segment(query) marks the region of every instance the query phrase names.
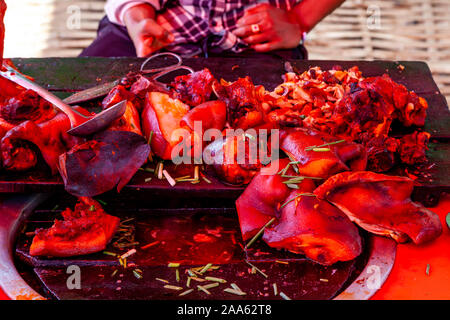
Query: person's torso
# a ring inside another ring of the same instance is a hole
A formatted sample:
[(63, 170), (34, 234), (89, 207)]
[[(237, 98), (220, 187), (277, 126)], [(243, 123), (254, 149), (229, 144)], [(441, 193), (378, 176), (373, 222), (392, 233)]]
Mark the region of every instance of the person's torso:
[(196, 54), (202, 50), (201, 45), (207, 38), (212, 39), (209, 45), (215, 47), (219, 50), (228, 50), (237, 51), (244, 50), (246, 45), (241, 39), (237, 38), (231, 33), (236, 27), (236, 23), (243, 15), (245, 10), (260, 3), (268, 3), (272, 6), (286, 10), (289, 10), (301, 0), (268, 0), (264, 1), (258, 0), (169, 0), (161, 11), (157, 13), (159, 23), (174, 35), (175, 41), (171, 47), (171, 51), (177, 51), (183, 55)]

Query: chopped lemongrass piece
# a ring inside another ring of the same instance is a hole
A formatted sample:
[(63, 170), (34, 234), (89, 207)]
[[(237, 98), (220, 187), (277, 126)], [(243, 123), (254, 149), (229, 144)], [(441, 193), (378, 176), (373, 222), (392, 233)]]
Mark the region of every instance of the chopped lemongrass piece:
[(317, 152), (327, 152), (332, 150), (329, 148), (313, 148), (312, 151)]
[(305, 151), (310, 151), (316, 148), (320, 148), (325, 147), (332, 145), (333, 145), (347, 141), (344, 139), (336, 141), (333, 142), (325, 143), (321, 145), (316, 146), (316, 145), (305, 148)]
[(190, 287), (191, 277), (189, 277), (187, 278), (186, 287)]
[[(150, 146), (152, 141), (153, 135), (154, 134), (153, 129), (150, 133), (148, 141), (148, 145)], [(152, 151), (150, 150), (148, 157), (149, 162), (153, 162)]]
[(249, 241), (245, 247), (247, 249), (260, 237), (266, 228), (272, 224), (275, 220), (275, 218), (273, 218), (263, 226), (253, 238)]
[(152, 179), (152, 177), (148, 177), (150, 178), (147, 178), (143, 181), (146, 182), (150, 182)]
[(154, 135), (153, 129), (150, 133), (148, 141), (148, 145), (150, 145), (152, 141), (153, 133)]
[(273, 287), (274, 295), (277, 296), (278, 295), (278, 291), (277, 284), (275, 283), (273, 283)]
[(193, 289), (189, 289), (179, 294), (179, 296), (184, 296), (192, 292), (193, 291), (195, 290)]
[(125, 259), (132, 255), (136, 253), (136, 249), (132, 249), (128, 251), (121, 256), (122, 259)]
[(286, 265), (290, 263), (286, 261), (277, 260), (274, 262), (281, 264), (286, 264)]
[(286, 178), (299, 179), (303, 179), (307, 177), (303, 176), (290, 175), (284, 174), (286, 175), (281, 175), (281, 177)]
[(94, 205), (92, 205), (89, 207), (89, 211), (94, 212), (92, 211), (96, 211), (96, 209)]
[(324, 282), (328, 282), (328, 279), (320, 278), (319, 281)]
[(228, 282), (224, 279), (215, 277), (206, 276), (208, 277), (205, 277), (205, 280), (210, 281), (212, 281), (220, 283), (224, 283)]
[(108, 204), (106, 202), (101, 200), (102, 199), (96, 199), (96, 201), (100, 203), (100, 204), (104, 206)]
[(126, 258), (122, 259), (123, 261), (123, 267), (126, 268), (127, 268), (127, 259)]
[(201, 182), (200, 180), (195, 180), (190, 183), (192, 184), (197, 184)]
[(250, 140), (256, 140), (255, 136), (252, 135), (248, 133), (244, 133), (244, 136), (248, 138)]
[(302, 194), (298, 194), (293, 198), (287, 201), (283, 204), (282, 204), (280, 208), (283, 208), (284, 207), (291, 202), (302, 196), (311, 196), (315, 197), (316, 195), (312, 193), (300, 193)]
[(160, 164), (158, 168), (158, 176), (157, 176), (159, 180), (163, 179), (164, 163), (162, 162), (160, 162)]
[(58, 209), (59, 205), (57, 203), (51, 211), (56, 211)]
[(285, 300), (292, 300), (292, 299), (288, 297), (285, 293), (281, 292), (279, 292), (279, 295)]
[(304, 180), (304, 178), (291, 178), (293, 179), (289, 179), (285, 181), (282, 182), (285, 184), (295, 184), (302, 183)]
[(266, 278), (268, 278), (268, 275), (266, 274), (258, 268), (246, 260), (246, 263), (250, 265), (252, 267), (256, 269), (256, 271), (257, 271)]
[(200, 278), (196, 276), (193, 276), (189, 278), (191, 278), (191, 279), (198, 282), (203, 282), (207, 280)]
[(183, 289), (182, 287), (171, 285), (165, 285), (164, 288), (172, 290), (174, 290), (178, 291)]
[(142, 274), (141, 274), (135, 270), (133, 270), (133, 272), (134, 276), (138, 279), (142, 279)]
[(107, 251), (103, 251), (103, 254), (116, 257), (119, 256), (115, 253)]
[(113, 277), (117, 274), (118, 270), (119, 269), (116, 269), (112, 272), (111, 277)]
[(210, 292), (202, 286), (198, 285), (197, 286), (198, 290), (200, 290), (204, 292), (209, 295), (210, 295)]
[(293, 189), (299, 189), (298, 185), (294, 184), (286, 184), (287, 187)]
[(163, 174), (164, 176), (172, 187), (176, 185), (176, 182), (170, 175), (166, 170), (163, 170)]
[(176, 179), (176, 182), (193, 182), (198, 181), (194, 179), (189, 177), (190, 178), (180, 178)]
[(187, 269), (187, 272), (189, 276), (194, 277), (195, 277), (195, 275), (193, 271), (189, 269)]
[(132, 218), (128, 218), (126, 219), (121, 221), (120, 224), (122, 224), (120, 225), (125, 224), (135, 219), (134, 217), (130, 217)]
[(202, 174), (202, 179), (205, 181), (209, 184), (213, 183), (210, 181), (212, 180), (210, 180), (203, 175)]
[(158, 162), (156, 165), (154, 175), (155, 177), (159, 177), (158, 176), (159, 169), (161, 162)]
[(214, 265), (211, 263), (209, 263), (203, 267), (199, 272), (201, 274), (206, 273), (204, 272), (208, 271), (208, 269), (209, 269)]
[(243, 296), (247, 294), (244, 292), (235, 290), (230, 288), (227, 288), (222, 291), (236, 295)]
[(251, 274), (256, 274), (256, 272), (257, 272), (255, 267), (252, 267), (251, 270)]
[(218, 282), (213, 282), (215, 283), (211, 283), (206, 285), (201, 286), (205, 289), (210, 289), (216, 287), (220, 285)]
[(169, 283), (169, 281), (164, 279), (159, 278), (155, 278), (155, 280), (165, 283)]
[(179, 182), (186, 179), (190, 179), (190, 175), (186, 175), (184, 176), (175, 178), (175, 181)]
[(288, 163), (279, 173), (278, 171), (278, 174), (285, 175), (288, 169), (291, 164), (292, 163)]
[(426, 269), (426, 274), (429, 275), (430, 273), (430, 264), (427, 264)]
[(124, 266), (124, 265), (123, 261), (120, 257), (119, 260), (118, 260), (120, 265), (123, 266)]
[(171, 268), (178, 268), (180, 265), (180, 263), (174, 263), (172, 262), (168, 264), (168, 267)]
[(176, 281), (179, 282), (180, 282), (180, 276), (178, 267), (175, 271), (176, 277)]
[(242, 292), (242, 291), (235, 283), (231, 283), (230, 285), (233, 289), (237, 291)]
[(195, 166), (194, 173), (194, 178), (195, 180), (199, 180), (199, 166)]

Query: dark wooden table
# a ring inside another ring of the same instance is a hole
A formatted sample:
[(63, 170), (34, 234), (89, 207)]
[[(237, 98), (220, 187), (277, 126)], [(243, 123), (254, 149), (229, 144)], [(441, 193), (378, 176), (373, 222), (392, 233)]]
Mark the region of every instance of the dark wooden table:
[[(313, 66), (319, 66), (326, 70), (336, 65), (348, 68), (357, 65), (365, 76), (376, 76), (387, 73), (395, 80), (426, 99), (429, 104), (428, 114), (424, 130), (430, 132), (432, 136), (428, 157), (434, 165), (428, 172), (431, 176), (426, 178), (418, 174), (417, 186), (413, 198), (429, 206), (436, 205), (441, 193), (450, 191), (450, 178), (448, 174), (450, 170), (450, 114), (445, 98), (439, 91), (427, 65), (423, 62), (357, 61), (293, 61), (290, 63), (302, 72)], [(144, 59), (132, 58), (46, 58), (44, 59), (12, 59), (21, 71), (35, 78), (37, 82), (63, 98), (74, 92), (89, 88), (96, 85), (115, 80), (125, 75), (130, 71), (137, 71)], [(268, 89), (272, 89), (282, 82), (282, 76), (285, 72), (284, 61), (270, 57), (264, 60), (233, 58), (201, 58), (185, 59), (184, 64), (190, 66), (195, 70), (209, 68), (217, 78), (223, 78), (229, 81), (249, 75), (255, 83), (263, 85)], [(172, 196), (237, 198), (244, 188), (225, 185), (213, 177), (211, 185), (203, 181), (199, 184), (181, 183), (171, 188), (166, 181), (155, 179), (145, 182), (150, 173), (139, 171), (125, 189), (135, 193), (151, 191), (154, 196), (174, 195)], [(0, 192), (49, 192), (60, 191), (64, 188), (59, 176), (52, 177), (40, 170), (23, 174), (0, 173)], [(392, 134), (397, 137), (410, 132), (415, 128), (396, 128)], [(393, 174), (402, 173), (400, 169)], [(168, 164), (168, 170), (172, 170)]]
[[(327, 299), (333, 297), (357, 277), (365, 266), (371, 250), (371, 237), (365, 234), (365, 254), (353, 261), (329, 267), (319, 267), (301, 256), (286, 255), (269, 248), (263, 243), (257, 243), (251, 251), (243, 251), (233, 200), (242, 192), (243, 188), (225, 185), (213, 178), (213, 184), (202, 183), (195, 185), (188, 183), (170, 187), (167, 182), (156, 179), (144, 182), (149, 173), (139, 171), (119, 196), (114, 191), (100, 197), (108, 202), (105, 210), (120, 217), (134, 217), (137, 236), (142, 245), (150, 241), (148, 229), (166, 230), (165, 237), (179, 241), (188, 240), (197, 234), (206, 235), (218, 225), (225, 232), (223, 238), (219, 237), (212, 248), (196, 248), (197, 255), (184, 255), (175, 248), (156, 247), (147, 252), (140, 251), (130, 260), (144, 271), (144, 279), (136, 279), (130, 270), (122, 270), (113, 277), (112, 273), (118, 268), (116, 259), (102, 254), (66, 259), (32, 258), (28, 253), (31, 238), (26, 236), (26, 231), (48, 226), (64, 207), (73, 205), (75, 199), (64, 192), (60, 177), (51, 177), (39, 171), (20, 175), (1, 173), (0, 178), (0, 192), (35, 192), (52, 193), (49, 200), (41, 204), (27, 220), (16, 243), (16, 257), (22, 261), (18, 265), (22, 275), (42, 294), (55, 298), (139, 298), (168, 299), (177, 298), (177, 294), (162, 290), (155, 277), (165, 278), (176, 284), (174, 270), (168, 269), (166, 262), (175, 257), (184, 257), (186, 261), (180, 272), (188, 266), (203, 264), (213, 260), (222, 263), (220, 271), (211, 274), (241, 284), (248, 292), (248, 299), (272, 299), (272, 282), (277, 282), (292, 298), (303, 299), (318, 298)], [(346, 68), (358, 65), (365, 76), (376, 76), (387, 72), (393, 79), (427, 99), (430, 106), (425, 129), (433, 135), (428, 156), (435, 165), (430, 171), (434, 180), (421, 183), (416, 189), (416, 197), (430, 204), (437, 200), (441, 192), (449, 191), (450, 117), (445, 99), (439, 92), (426, 64), (420, 62), (302, 61), (290, 61), (298, 70), (306, 70), (311, 66), (320, 66), (325, 69), (337, 64)], [(65, 58), (43, 59), (14, 59), (14, 63), (25, 73), (34, 77), (37, 81), (61, 97), (123, 76), (131, 70), (139, 70), (141, 59)], [(283, 81), (281, 77), (284, 72), (284, 62), (269, 58), (265, 60), (230, 59), (189, 59), (184, 62), (198, 71), (206, 66), (218, 77), (231, 81), (247, 75), (251, 76), (255, 84), (261, 84), (270, 90)], [(74, 292), (65, 287), (66, 269), (71, 263), (83, 266), (85, 290)], [(269, 275), (268, 279), (258, 275), (250, 275), (245, 259), (257, 264)], [(211, 298), (239, 298), (226, 295), (219, 289)], [(188, 299), (209, 298), (196, 290)], [(389, 244), (391, 263), (395, 254), (395, 245)], [(401, 135), (408, 131), (402, 130), (394, 134)], [(117, 250), (110, 245), (108, 250)], [(389, 272), (389, 267), (385, 272), (385, 278)], [(374, 237), (383, 241), (388, 239)]]

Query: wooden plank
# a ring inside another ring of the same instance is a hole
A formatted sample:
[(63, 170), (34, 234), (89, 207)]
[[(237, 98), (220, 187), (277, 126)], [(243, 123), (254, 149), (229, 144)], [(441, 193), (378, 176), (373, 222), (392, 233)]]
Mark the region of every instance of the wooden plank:
[[(444, 98), (437, 87), (426, 64), (422, 62), (354, 61), (312, 61), (291, 61), (300, 70), (306, 70), (310, 67), (318, 65), (326, 69), (338, 64), (345, 68), (358, 65), (365, 76), (376, 76), (387, 72), (393, 79), (426, 98), (430, 105), (425, 129), (433, 135), (433, 139), (440, 139), (436, 149), (431, 149), (428, 154), (431, 163), (436, 162), (434, 169), (430, 171), (431, 179), (424, 179), (415, 189), (432, 195), (432, 201), (423, 196), (418, 199), (430, 205), (435, 204), (436, 195), (444, 191), (450, 191), (450, 160), (450, 145), (445, 143), (450, 137), (450, 114)], [(75, 91), (85, 89), (94, 85), (114, 80), (132, 70), (138, 70), (142, 59), (130, 58), (107, 59), (103, 58), (55, 58), (51, 59), (15, 59), (14, 61), (24, 73), (35, 77), (38, 83), (47, 84), (50, 89), (55, 90), (62, 95), (68, 95), (60, 91)], [(276, 58), (268, 58), (264, 60), (254, 60), (231, 58), (215, 58), (186, 59), (185, 64), (191, 66), (197, 71), (208, 66), (217, 77), (232, 81), (250, 74), (255, 84), (261, 84), (270, 89), (281, 83), (281, 75), (285, 73), (283, 61)], [(209, 184), (204, 181), (196, 185), (181, 183), (171, 188), (165, 180), (152, 179), (149, 183), (144, 181), (150, 175), (140, 170), (124, 189), (136, 193), (151, 191), (160, 196), (169, 195), (180, 197), (185, 194), (195, 197), (218, 197), (236, 199), (242, 191), (244, 187), (235, 187), (223, 184), (212, 176), (213, 183)], [(51, 177), (42, 170), (23, 174), (0, 173), (0, 192), (47, 192), (60, 191), (64, 188), (59, 177)], [(173, 177), (182, 175), (170, 170), (174, 169), (170, 165), (166, 166)], [(415, 128), (403, 129), (399, 134), (410, 132)], [(399, 167), (398, 174), (405, 174), (404, 168)], [(403, 70), (397, 67), (401, 64), (405, 66)], [(78, 72), (81, 70), (89, 70), (89, 72)], [(184, 170), (181, 166), (178, 170)]]
[[(138, 70), (143, 59), (135, 58), (31, 58), (25, 59), (17, 58), (12, 61), (19, 67), (21, 71), (35, 78), (38, 83), (48, 85), (49, 89), (57, 91), (71, 90), (75, 91), (85, 89), (95, 85), (114, 80), (132, 71)], [(312, 66), (319, 66), (325, 69), (338, 65), (347, 68), (357, 65), (362, 71), (364, 76), (376, 76), (387, 72), (393, 80), (402, 84), (419, 94), (433, 93), (440, 92), (432, 77), (431, 72), (426, 63), (413, 61), (373, 61), (305, 60), (291, 61), (300, 70), (306, 70)], [(274, 58), (252, 60), (240, 58), (193, 58), (184, 60), (185, 64), (197, 70), (207, 67), (211, 69), (216, 77), (234, 81), (238, 77), (249, 75), (256, 84), (261, 84), (271, 89), (282, 82), (281, 77), (284, 73), (284, 61)], [(399, 65), (404, 65), (404, 69), (400, 71)], [(89, 72), (80, 72), (80, 70), (89, 70)], [(236, 65), (241, 67), (233, 70)]]

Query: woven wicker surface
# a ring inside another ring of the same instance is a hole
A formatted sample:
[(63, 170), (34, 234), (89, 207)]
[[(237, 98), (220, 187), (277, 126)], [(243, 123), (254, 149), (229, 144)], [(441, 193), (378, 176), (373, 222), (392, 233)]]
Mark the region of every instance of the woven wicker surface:
[[(442, 93), (446, 95), (450, 105), (450, 0), (347, 0), (341, 7), (323, 21), (308, 35), (307, 44), (311, 59), (333, 59), (354, 60), (358, 59), (369, 60), (374, 59), (397, 60), (420, 60), (428, 63)], [(5, 56), (75, 56), (95, 38), (98, 22), (104, 14), (103, 7), (106, 0), (6, 0), (9, 7), (6, 19), (7, 30)], [(79, 22), (77, 26), (77, 10), (80, 10)]]
[[(450, 0), (399, 0), (395, 1), (375, 0), (347, 0), (342, 6), (324, 20), (308, 35), (307, 46), (311, 59), (330, 59), (334, 58), (351, 60), (355, 59), (414, 60), (426, 61), (432, 70), (434, 78), (443, 94), (447, 96), (447, 101), (450, 105)], [(379, 14), (379, 24), (376, 24), (377, 20), (377, 14)]]

